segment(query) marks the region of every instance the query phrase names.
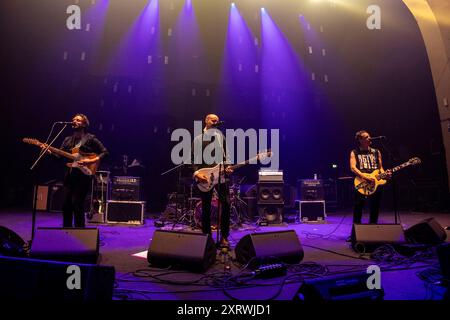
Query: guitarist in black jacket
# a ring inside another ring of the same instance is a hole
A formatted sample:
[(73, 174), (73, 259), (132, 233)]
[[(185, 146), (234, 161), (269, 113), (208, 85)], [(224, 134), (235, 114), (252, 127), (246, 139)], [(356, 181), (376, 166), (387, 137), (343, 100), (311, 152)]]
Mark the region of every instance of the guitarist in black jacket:
[[(371, 138), (369, 133), (365, 130), (360, 130), (355, 135), (355, 140), (357, 147), (350, 152), (350, 167), (352, 172), (357, 176), (370, 182), (374, 181), (374, 178), (368, 175), (378, 168), (381, 172), (385, 172), (383, 168), (381, 152), (377, 149), (371, 147)], [(353, 220), (353, 223), (361, 223), (362, 219), (362, 211), (367, 198), (369, 198), (370, 206), (370, 211), (369, 224), (377, 224), (378, 220), (380, 201), (382, 192), (380, 187), (375, 192), (375, 193), (368, 197), (363, 195), (356, 190), (354, 191), (355, 197)], [(388, 170), (387, 173), (387, 177), (390, 178), (391, 174)]]
[[(221, 205), (220, 224), (221, 237), (219, 245), (222, 247), (229, 247), (228, 237), (230, 230), (230, 205), (229, 192), (226, 183), (220, 183), (207, 192), (201, 192), (202, 208), (202, 232), (205, 234), (212, 234), (211, 227), (211, 202), (214, 190), (215, 188), (218, 192), (218, 196)], [(194, 172), (202, 168), (217, 166), (218, 163), (207, 164), (203, 158), (203, 152), (208, 145), (212, 144), (217, 144), (218, 148), (223, 151), (223, 161), (226, 162), (226, 148), (225, 139), (221, 133), (218, 131), (209, 129), (215, 129), (219, 123), (219, 117), (214, 114), (208, 114), (205, 118), (205, 126), (202, 134), (194, 138), (194, 144), (192, 150), (193, 170)], [(195, 176), (198, 182), (206, 182), (208, 178), (198, 172)], [(195, 154), (195, 142), (201, 143), (201, 154)], [(214, 135), (210, 141), (204, 141), (204, 135), (212, 133)], [(232, 174), (232, 169), (225, 165), (223, 169), (228, 174)], [(222, 139), (218, 137), (219, 133)]]
[[(92, 176), (85, 174), (77, 168), (68, 168), (65, 175), (64, 180), (63, 219), (63, 227), (70, 228), (74, 226), (78, 228), (85, 228), (84, 206), (85, 200), (90, 188)], [(72, 120), (73, 135), (65, 137), (60, 149), (69, 153), (75, 148), (79, 148), (80, 152), (97, 154), (91, 158), (84, 158), (77, 162), (81, 166), (100, 161), (108, 155), (108, 151), (98, 139), (93, 135), (86, 132), (89, 125), (89, 121), (86, 115), (82, 114), (76, 114)]]

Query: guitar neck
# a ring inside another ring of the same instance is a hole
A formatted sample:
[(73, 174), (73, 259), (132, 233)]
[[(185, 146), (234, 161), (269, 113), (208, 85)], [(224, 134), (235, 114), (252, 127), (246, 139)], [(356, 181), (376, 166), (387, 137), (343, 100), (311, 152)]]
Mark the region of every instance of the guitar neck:
[(49, 149), (51, 152), (56, 154), (67, 158), (73, 160), (77, 159), (76, 158), (73, 154), (69, 153), (57, 148), (53, 147), (50, 146)]
[[(389, 170), (393, 173), (394, 173), (410, 165), (409, 161), (404, 163)], [(378, 179), (385, 179), (387, 175), (386, 172), (384, 172), (378, 175), (377, 176)]]
[(233, 169), (234, 170), (244, 166), (248, 164), (252, 161), (257, 159), (259, 157), (257, 156), (256, 156), (252, 158), (244, 161), (240, 163), (230, 166), (232, 170)]
[(392, 172), (394, 173), (410, 165), (408, 162), (406, 162), (402, 164), (391, 169)]

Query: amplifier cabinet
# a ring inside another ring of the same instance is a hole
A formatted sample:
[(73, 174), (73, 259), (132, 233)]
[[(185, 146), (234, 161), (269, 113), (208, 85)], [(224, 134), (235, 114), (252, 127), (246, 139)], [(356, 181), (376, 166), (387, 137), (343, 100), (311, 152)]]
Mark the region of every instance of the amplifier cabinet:
[(144, 214), (146, 202), (144, 201), (126, 201), (108, 200), (106, 206), (106, 222), (109, 223), (134, 224), (144, 224)]
[(142, 182), (140, 177), (125, 176), (115, 176), (112, 180), (112, 185), (111, 196), (112, 200), (125, 201), (141, 201), (142, 186)]
[[(49, 191), (49, 187), (44, 185), (38, 185), (37, 188), (37, 192), (36, 210), (40, 210), (45, 211), (48, 209), (48, 203)], [(33, 201), (34, 203), (34, 198)]]

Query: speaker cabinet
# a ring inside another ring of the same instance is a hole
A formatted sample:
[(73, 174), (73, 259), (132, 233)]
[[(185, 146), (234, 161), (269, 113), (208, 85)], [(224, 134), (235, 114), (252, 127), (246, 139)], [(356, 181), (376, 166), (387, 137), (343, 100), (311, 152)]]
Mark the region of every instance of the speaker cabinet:
[(364, 253), (371, 252), (381, 245), (386, 244), (404, 244), (406, 243), (403, 230), (401, 225), (397, 224), (353, 224), (351, 239), (352, 241), (352, 246), (355, 251), (359, 253)]
[(256, 268), (262, 264), (271, 263), (277, 263), (281, 262), (293, 264), (298, 263), (303, 259), (304, 253), (299, 239), (294, 230), (289, 230), (285, 231), (247, 234), (239, 241), (235, 249), (236, 258), (241, 264), (245, 264), (249, 263), (249, 267), (253, 269)]
[(268, 224), (281, 224), (283, 220), (283, 216), (284, 206), (283, 204), (262, 204), (258, 205), (258, 213), (261, 220), (262, 221), (267, 223)]
[(5, 227), (0, 226), (0, 255), (21, 257), (22, 256), (24, 257), (26, 254), (24, 247), (26, 242), (17, 234), (13, 231)]
[(153, 266), (163, 268), (170, 266), (174, 268), (183, 269), (199, 272), (203, 272), (216, 261), (216, 248), (211, 236), (204, 234), (173, 231), (157, 230), (153, 233), (153, 238), (150, 244), (147, 256), (149, 263)]
[[(77, 301), (81, 302), (108, 301), (112, 300), (115, 276), (115, 269), (111, 266), (106, 266), (83, 264), (77, 265), (78, 271), (72, 268), (68, 269), (74, 263), (7, 257), (0, 256), (0, 281), (1, 285), (0, 296), (0, 301), (47, 301), (53, 303), (56, 301)], [(79, 277), (80, 288), (69, 289), (68, 284), (76, 284), (75, 277), (77, 273)]]
[(304, 280), (298, 292), (294, 298), (294, 300), (308, 301), (332, 301), (349, 300), (372, 301), (376, 301), (383, 300), (384, 295), (384, 291), (382, 288), (378, 289), (368, 289), (367, 285), (367, 281), (370, 274), (364, 272), (363, 272), (313, 279), (308, 279)]
[(413, 243), (420, 244), (424, 244), (435, 245), (444, 242), (447, 236), (445, 231), (443, 227), (433, 218), (428, 218), (417, 224), (409, 228), (405, 231), (405, 235), (409, 241)]
[(99, 252), (99, 233), (97, 228), (38, 228), (35, 233), (30, 252), (30, 256), (38, 259), (71, 262), (89, 263), (93, 264), (97, 263)]
[(284, 204), (284, 182), (259, 182), (257, 186), (258, 205), (263, 204)]
[(445, 282), (448, 288), (450, 284), (450, 243), (446, 243), (440, 244), (436, 249), (440, 266), (441, 272)]

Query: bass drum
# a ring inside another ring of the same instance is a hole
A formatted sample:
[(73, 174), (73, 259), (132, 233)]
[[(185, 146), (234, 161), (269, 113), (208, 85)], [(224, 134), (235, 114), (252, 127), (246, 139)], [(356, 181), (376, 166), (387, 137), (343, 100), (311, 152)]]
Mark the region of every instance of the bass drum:
[[(216, 230), (218, 225), (218, 201), (217, 197), (213, 197), (211, 205), (211, 226), (212, 230)], [(196, 203), (194, 211), (194, 216), (196, 227), (200, 228), (201, 230), (202, 226), (202, 202), (201, 200)]]

